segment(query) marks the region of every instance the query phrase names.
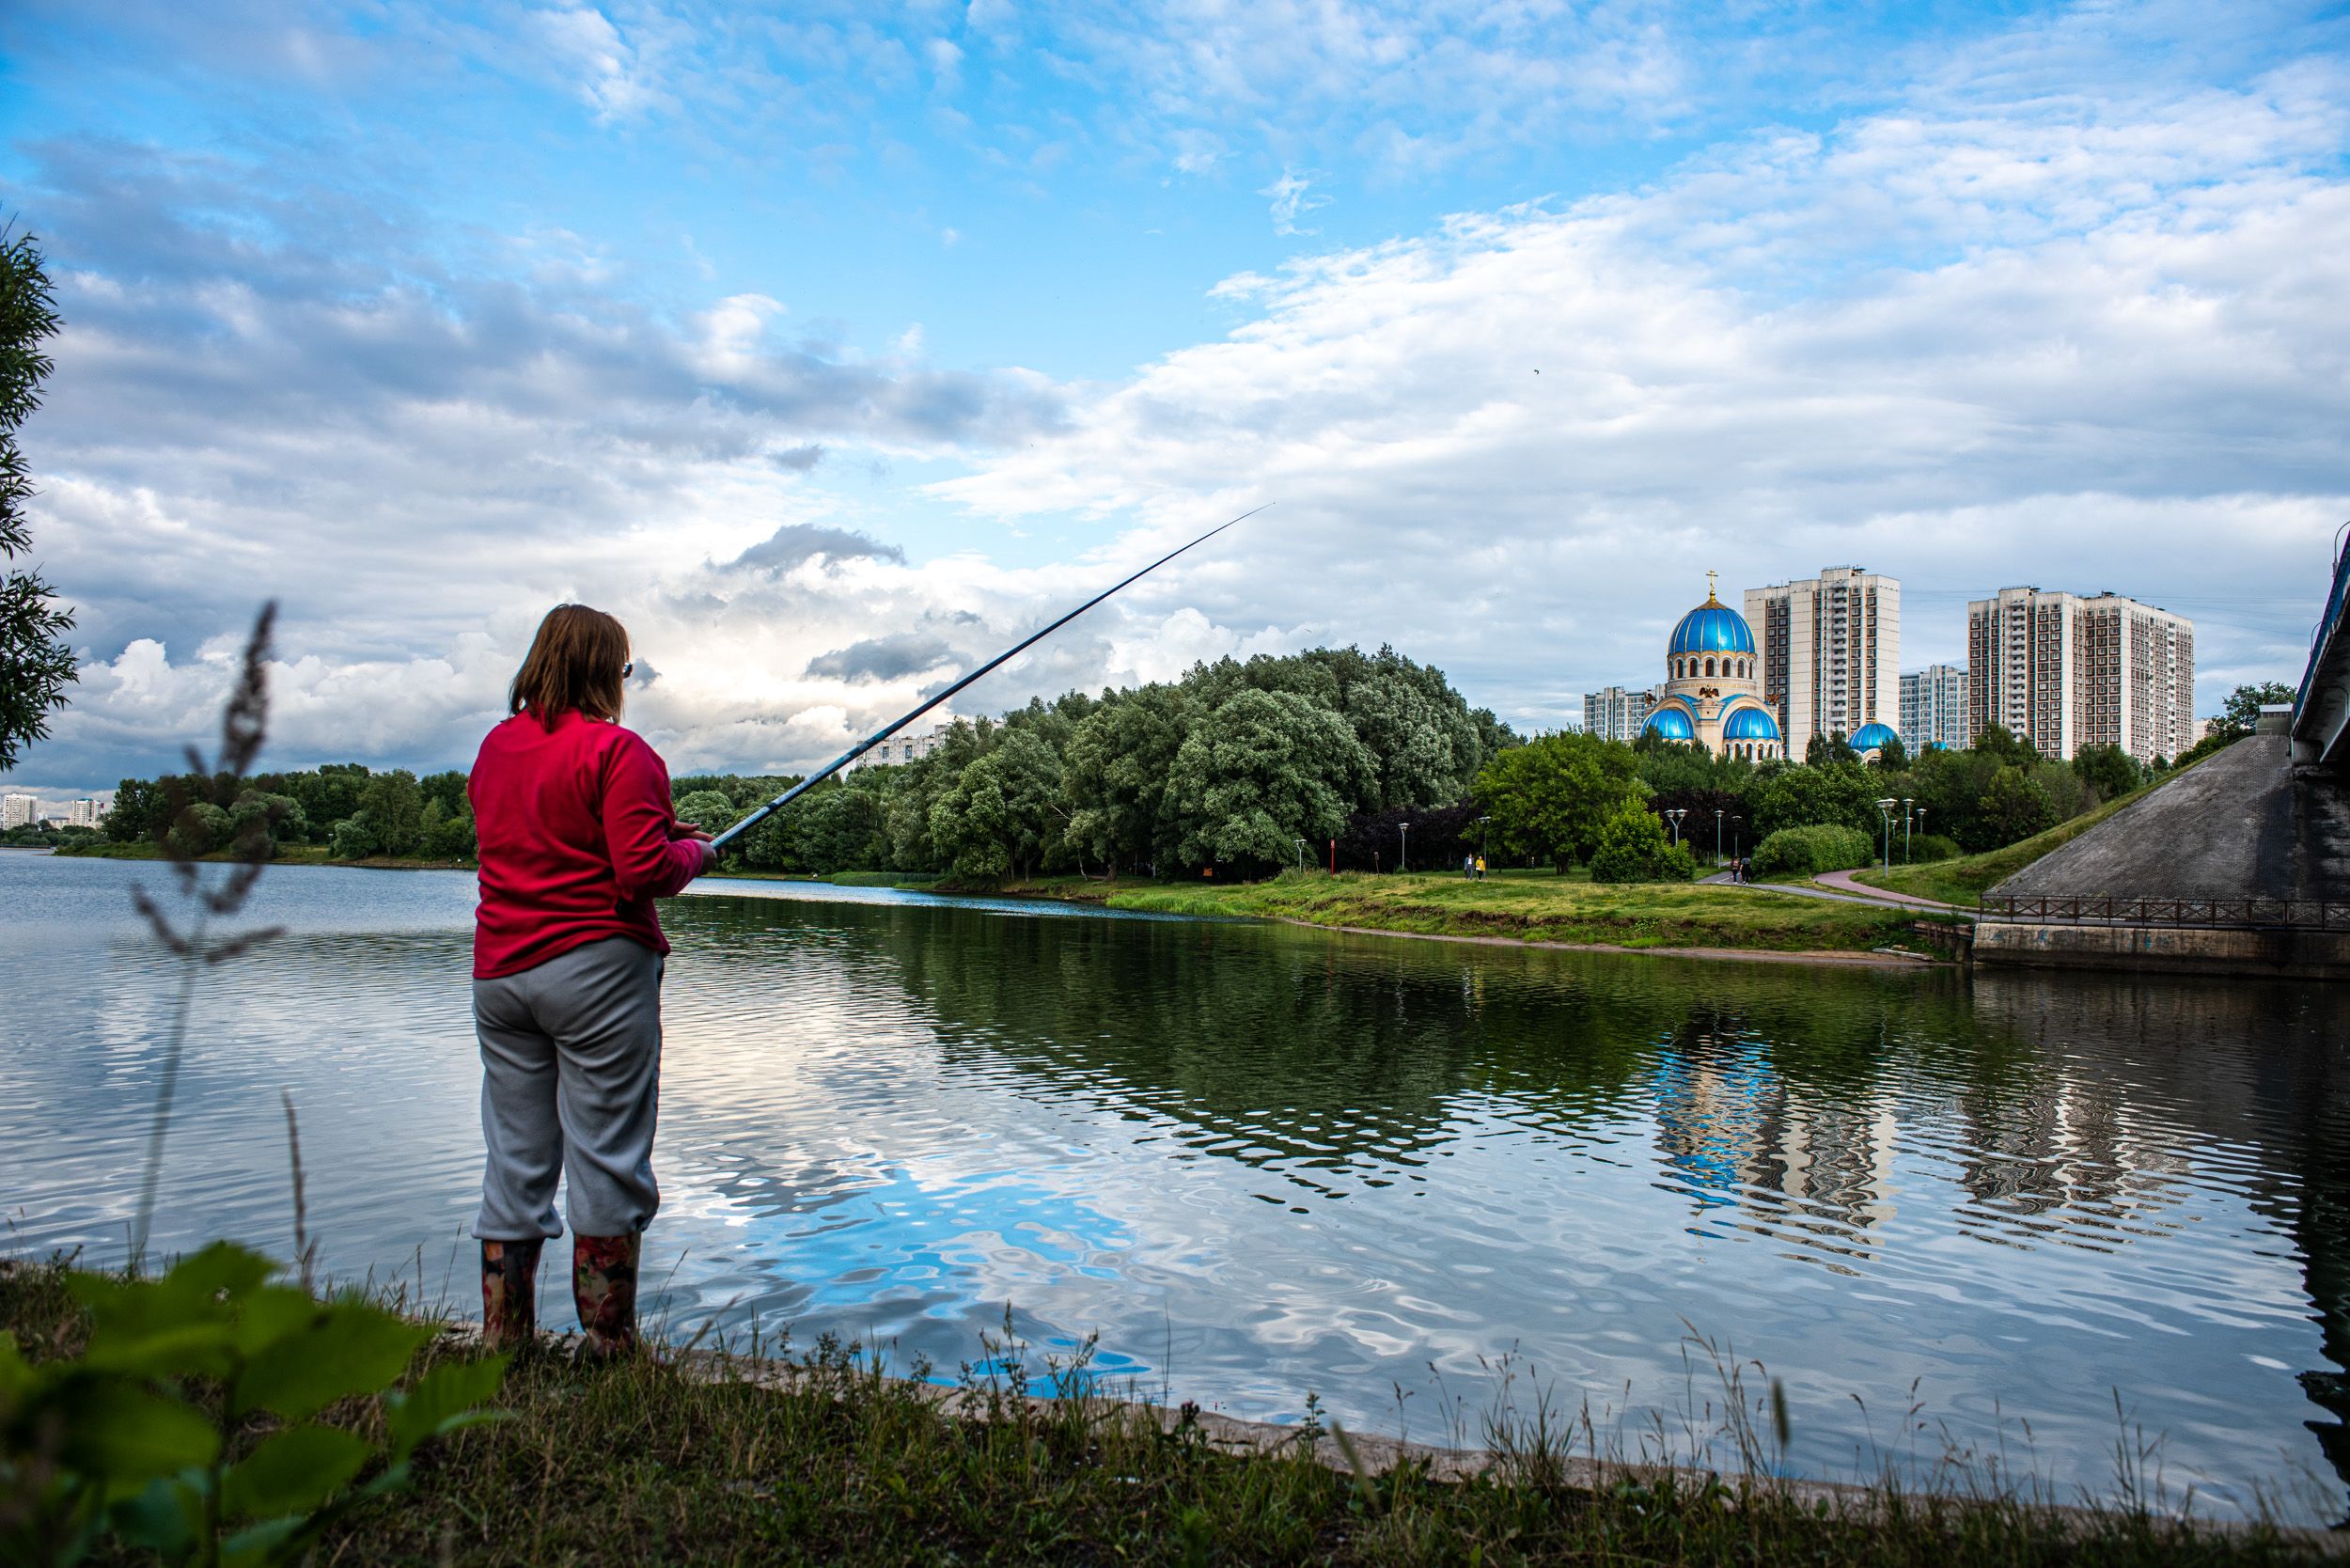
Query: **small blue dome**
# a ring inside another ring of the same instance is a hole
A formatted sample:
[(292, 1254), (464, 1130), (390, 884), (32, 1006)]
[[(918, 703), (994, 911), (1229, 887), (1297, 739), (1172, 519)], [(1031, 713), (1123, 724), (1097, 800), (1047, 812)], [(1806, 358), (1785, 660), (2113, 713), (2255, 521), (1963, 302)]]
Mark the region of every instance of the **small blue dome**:
[(1694, 653), (1755, 653), (1755, 644), (1751, 631), (1744, 617), (1710, 595), (1707, 603), (1684, 616), (1674, 630), (1668, 655)]
[(1723, 737), (1726, 741), (1778, 743), (1781, 738), (1778, 726), (1770, 713), (1762, 708), (1748, 705), (1737, 708), (1731, 714), (1724, 727)]
[(1695, 729), (1685, 709), (1676, 703), (1658, 707), (1650, 714), (1644, 729), (1672, 741), (1691, 742), (1696, 739)]
[(1893, 729), (1880, 722), (1871, 722), (1851, 737), (1848, 743), (1855, 751), (1864, 755), (1871, 751), (1877, 751), (1898, 742), (1898, 736)]

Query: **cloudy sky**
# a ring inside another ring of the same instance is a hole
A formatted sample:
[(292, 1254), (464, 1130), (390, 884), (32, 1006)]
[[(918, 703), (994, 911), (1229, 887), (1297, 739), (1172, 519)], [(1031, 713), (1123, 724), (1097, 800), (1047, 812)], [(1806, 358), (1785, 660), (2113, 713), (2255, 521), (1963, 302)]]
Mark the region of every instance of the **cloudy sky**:
[(162, 767), (209, 725), (239, 635), (265, 596), (284, 605), (274, 762), (465, 765), (546, 605), (577, 598), (620, 614), (646, 669), (630, 714), (680, 769), (801, 767), (1169, 542), (1266, 500), (1276, 505), (983, 686), (972, 713), (1047, 691), (1165, 676), (1219, 653), (1392, 641), (1526, 729), (1578, 719), (1583, 689), (1658, 677), (1664, 635), (1717, 568), (1728, 590), (1856, 561), (1904, 582), (1904, 667), (1963, 657), (1965, 600), (2008, 584), (2126, 592), (2196, 618), (2201, 708), (2242, 680), (2296, 677), (2350, 478), (2350, 19), (2320, 4), (1548, 3), (1544, 0), (1198, 0), (1183, 4), (438, 4), (294, 0), (14, 0), (0, 8), (0, 208), (43, 240), (67, 322), (46, 408), (27, 428), (42, 566), (79, 611), (77, 699), (9, 780), (56, 797)]

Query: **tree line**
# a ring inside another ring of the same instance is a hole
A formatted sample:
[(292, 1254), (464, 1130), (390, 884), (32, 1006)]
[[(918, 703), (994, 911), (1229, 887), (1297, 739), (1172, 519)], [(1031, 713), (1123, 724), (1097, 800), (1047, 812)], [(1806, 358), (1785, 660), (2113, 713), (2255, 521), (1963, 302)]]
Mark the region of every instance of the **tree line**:
[[(1969, 748), (1906, 756), (1897, 743), (1866, 762), (1838, 735), (1815, 740), (1802, 762), (1718, 758), (1703, 747), (1648, 736), (1631, 745), (1572, 730), (1523, 740), (1487, 710), (1471, 707), (1441, 672), (1385, 648), (1371, 655), (1352, 647), (1198, 664), (1179, 680), (1038, 700), (998, 717), (952, 723), (927, 755), (908, 764), (867, 767), (828, 781), (729, 846), (728, 865), (778, 872), (896, 871), (987, 884), (1047, 873), (1259, 876), (1295, 863), (1364, 870), (1453, 869), (1470, 855), (1504, 864), (1586, 868), (1599, 881), (1686, 880), (1700, 859), (1750, 853), (1776, 833), (1829, 828), (1882, 845), (1888, 824), (1875, 801), (1904, 800), (1892, 820), (1896, 854), (1922, 860), (2003, 848), (2141, 785), (2153, 773), (2115, 746), (2088, 747), (2060, 763), (1994, 726)], [(353, 762), (239, 779), (188, 776), (121, 782), (102, 833), (116, 841), (170, 840), (195, 854), (226, 847), (249, 831), (266, 831), (274, 846), (324, 846), (333, 857), (407, 856), (469, 861), (476, 846), (463, 773), (378, 772)], [(717, 832), (799, 780), (795, 776), (700, 774), (673, 780), (680, 816)], [(2246, 686), (2232, 697), (2217, 732), (2183, 761), (2247, 732), (2275, 686)]]

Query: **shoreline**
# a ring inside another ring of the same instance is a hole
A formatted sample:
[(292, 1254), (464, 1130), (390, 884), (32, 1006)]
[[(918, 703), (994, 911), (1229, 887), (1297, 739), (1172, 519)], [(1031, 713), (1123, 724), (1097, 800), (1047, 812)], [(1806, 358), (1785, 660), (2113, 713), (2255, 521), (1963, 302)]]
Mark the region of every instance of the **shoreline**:
[[(942, 900), (993, 899), (1182, 916), (1206, 919), (1246, 919), (1356, 936), (1389, 937), (1487, 947), (1747, 963), (1776, 963), (1883, 969), (1928, 969), (1952, 966), (1949, 961), (1925, 954), (1845, 947), (1737, 947), (1708, 943), (1659, 945), (1574, 941), (1477, 933), (1417, 931), (1351, 919), (1332, 923), (1277, 911), (1153, 909), (1147, 902), (1130, 906), (1118, 902), (1124, 894), (1172, 891), (1187, 885), (1090, 881), (1062, 888), (1030, 886), (978, 889), (943, 882), (914, 885), (894, 881), (866, 880), (881, 873), (841, 873), (848, 881), (822, 875), (736, 870), (713, 872), (700, 882), (712, 893), (731, 883), (821, 886), (934, 896)], [(270, 868), (313, 868), (402, 871), (478, 870), (471, 863), (385, 857), (337, 861), (308, 856), (270, 861)], [(140, 860), (160, 857), (131, 853), (64, 855), (68, 859)], [(1926, 917), (1940, 911), (1904, 907), (1886, 901), (1877, 906), (1888, 913)], [(1234, 891), (1271, 884), (1227, 885)], [(1681, 885), (1657, 885), (1678, 890)]]
[(1952, 967), (1922, 955), (1826, 949), (1777, 949), (1697, 947), (1635, 947), (1619, 944), (1590, 944), (1496, 936), (1412, 932), (1386, 928), (1324, 924), (1289, 916), (1239, 917), (1308, 929), (1354, 934), (1499, 947), (1656, 957), (1924, 969)]

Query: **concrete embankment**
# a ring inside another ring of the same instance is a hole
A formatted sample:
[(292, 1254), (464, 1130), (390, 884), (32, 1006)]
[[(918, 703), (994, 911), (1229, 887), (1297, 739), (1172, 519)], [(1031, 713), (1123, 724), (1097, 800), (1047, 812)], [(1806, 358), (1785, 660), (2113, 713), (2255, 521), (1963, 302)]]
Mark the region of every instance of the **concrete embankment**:
[(2350, 979), (2350, 784), (2334, 775), (2290, 767), (2287, 737), (2259, 733), (2237, 743), (1989, 890), (1975, 935), (1973, 953), (1978, 963), (2136, 967), (2291, 978)]

